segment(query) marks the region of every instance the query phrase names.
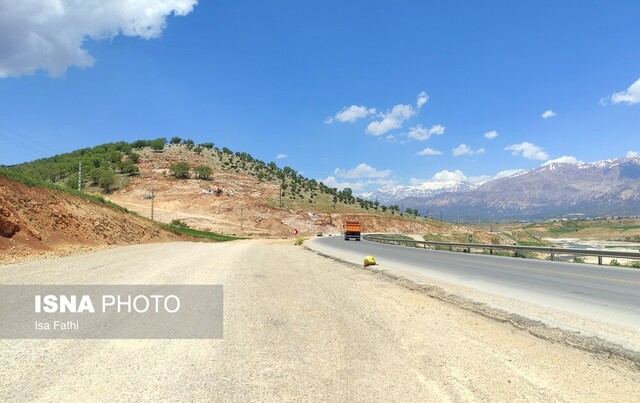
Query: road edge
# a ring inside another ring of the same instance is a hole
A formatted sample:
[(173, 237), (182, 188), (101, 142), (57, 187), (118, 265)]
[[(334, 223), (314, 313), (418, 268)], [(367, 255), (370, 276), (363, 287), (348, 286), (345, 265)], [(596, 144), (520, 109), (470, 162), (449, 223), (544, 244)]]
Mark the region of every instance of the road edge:
[(378, 275), (406, 288), (426, 295), (470, 312), (478, 314), (486, 318), (502, 323), (508, 324), (519, 330), (524, 331), (537, 338), (554, 343), (563, 344), (577, 349), (611, 359), (617, 359), (623, 362), (633, 365), (635, 369), (640, 370), (640, 351), (635, 351), (610, 341), (604, 340), (596, 336), (585, 335), (577, 332), (552, 326), (536, 319), (529, 318), (523, 315), (514, 313), (479, 302), (467, 297), (448, 292), (442, 287), (428, 284), (393, 272), (378, 266), (367, 266), (334, 256), (303, 244), (304, 249), (321, 256), (358, 269)]

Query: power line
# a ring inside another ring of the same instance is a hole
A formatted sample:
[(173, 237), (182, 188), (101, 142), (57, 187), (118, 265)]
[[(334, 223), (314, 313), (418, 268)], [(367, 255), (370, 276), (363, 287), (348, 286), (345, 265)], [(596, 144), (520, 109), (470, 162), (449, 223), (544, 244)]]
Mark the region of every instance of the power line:
[(56, 151), (50, 148), (45, 145), (39, 143), (22, 134), (18, 133), (14, 130), (10, 129), (5, 126), (0, 126), (0, 129), (5, 131), (15, 136), (20, 138), (24, 141), (29, 142), (34, 145), (44, 150), (52, 153), (56, 153)]
[(57, 152), (48, 147), (30, 139), (25, 136), (18, 133), (13, 130), (0, 126), (0, 140), (9, 143), (22, 149), (29, 152), (39, 155), (39, 156), (46, 157), (52, 154), (56, 154)]

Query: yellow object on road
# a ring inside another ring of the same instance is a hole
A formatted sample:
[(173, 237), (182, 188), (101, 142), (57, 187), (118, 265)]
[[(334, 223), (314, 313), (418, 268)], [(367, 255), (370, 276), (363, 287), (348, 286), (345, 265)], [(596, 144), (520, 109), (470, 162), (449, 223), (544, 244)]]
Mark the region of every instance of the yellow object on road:
[(377, 264), (374, 256), (366, 256), (364, 259), (364, 265), (365, 267)]

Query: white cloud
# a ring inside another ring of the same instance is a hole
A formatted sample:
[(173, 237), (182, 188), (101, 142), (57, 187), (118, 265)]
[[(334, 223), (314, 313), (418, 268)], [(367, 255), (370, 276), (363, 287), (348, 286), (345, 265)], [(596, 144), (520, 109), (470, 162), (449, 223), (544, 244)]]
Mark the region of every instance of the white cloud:
[(461, 170), (450, 171), (444, 170), (437, 173), (430, 179), (411, 178), (409, 182), (412, 187), (426, 182), (436, 182), (459, 181), (467, 181), (479, 185), (493, 180), (502, 178), (525, 172), (523, 169), (511, 169), (509, 170), (504, 170), (499, 172), (495, 175), (483, 175), (467, 177)]
[(360, 191), (364, 188), (365, 184), (361, 181), (355, 182), (341, 181), (337, 180), (334, 176), (328, 176), (327, 178), (320, 180), (323, 183), (330, 188), (336, 188), (342, 190), (348, 187), (355, 191)]
[(435, 150), (431, 148), (426, 148), (423, 150), (418, 152), (417, 155), (428, 156), (436, 156), (444, 154), (441, 151)]
[(522, 169), (510, 169), (508, 170), (504, 170), (499, 172), (495, 175), (492, 176), (488, 175), (482, 175), (470, 177), (469, 176), (468, 181), (473, 183), (477, 185), (480, 185), (493, 180), (511, 176), (521, 173), (526, 171)]
[(416, 103), (417, 107), (420, 108), (429, 101), (429, 97), (423, 90), (418, 96)]
[(478, 155), (485, 154), (486, 152), (485, 148), (481, 148), (476, 150), (473, 150), (472, 148), (465, 144), (461, 144), (453, 149), (452, 150), (452, 155), (456, 157), (466, 155)]
[(477, 176), (473, 176), (467, 178), (468, 181), (474, 184), (479, 185), (483, 184), (494, 179), (494, 177), (487, 175), (481, 175)]
[(492, 131), (486, 132), (484, 135), (484, 137), (490, 140), (491, 140), (497, 137), (498, 135), (497, 131), (493, 130)]
[(521, 155), (527, 159), (542, 160), (548, 160), (550, 155), (540, 147), (528, 142), (522, 142), (524, 143), (510, 145), (505, 148), (506, 151), (512, 151), (512, 155)]
[(410, 186), (416, 186), (422, 183), (429, 182), (431, 181), (429, 179), (417, 178), (410, 178), (409, 183)]
[(288, 155), (283, 153), (277, 155), (276, 154), (275, 159), (284, 159), (288, 157)]
[(640, 152), (632, 151), (631, 150), (629, 151), (628, 152), (626, 156), (629, 157), (638, 157), (640, 156)]
[(466, 154), (470, 154), (472, 151), (470, 147), (465, 144), (460, 144), (460, 145), (452, 150), (453, 156), (461, 156)]
[(453, 171), (444, 170), (439, 172), (433, 175), (432, 181), (438, 182), (459, 181), (463, 181), (468, 179), (461, 170), (457, 170)]
[(390, 134), (386, 136), (385, 139), (388, 142), (396, 142), (396, 136), (392, 134)]
[(333, 118), (327, 118), (324, 123), (332, 123), (334, 119), (340, 122), (347, 122), (352, 123), (359, 119), (364, 118), (368, 116), (376, 113), (376, 108), (368, 108), (364, 106), (351, 105), (351, 106), (343, 108), (340, 112), (336, 113)]
[(557, 116), (556, 112), (555, 112), (552, 110), (546, 110), (546, 111), (541, 114), (543, 115), (541, 115), (543, 119), (546, 119)]
[(389, 110), (384, 112), (378, 113), (376, 108), (368, 108), (362, 105), (352, 105), (343, 109), (332, 117), (327, 117), (324, 121), (325, 124), (330, 124), (335, 121), (344, 122), (351, 122), (374, 115), (379, 118), (369, 123), (366, 129), (366, 133), (376, 136), (380, 136), (392, 130), (397, 129), (402, 127), (404, 121), (416, 115), (419, 109), (428, 101), (429, 96), (423, 91), (418, 94), (416, 101), (416, 107), (409, 104), (398, 104)]
[[(640, 103), (640, 79), (639, 79), (629, 86), (627, 90), (619, 92), (612, 94), (609, 98), (613, 104), (625, 103), (630, 105)], [(600, 104), (605, 104), (607, 99), (602, 99)]]
[(419, 141), (423, 141), (429, 139), (433, 135), (442, 135), (445, 131), (445, 127), (441, 125), (435, 125), (430, 128), (426, 128), (419, 124), (409, 129), (408, 137)]
[(551, 160), (549, 160), (542, 164), (542, 166), (546, 166), (555, 163), (577, 164), (582, 163), (582, 161), (579, 161), (576, 157), (570, 156), (564, 156)]
[(327, 178), (319, 180), (327, 186), (331, 188), (337, 188), (341, 190), (348, 187), (352, 189), (355, 192), (359, 192), (363, 191), (366, 187), (373, 186), (377, 188), (385, 189), (392, 187), (398, 183), (394, 180), (390, 179), (373, 179), (350, 181), (342, 181), (338, 179), (334, 176), (328, 176)]
[(366, 132), (375, 136), (379, 136), (391, 130), (400, 128), (405, 120), (415, 115), (416, 113), (415, 109), (410, 105), (404, 104), (397, 104), (390, 111), (380, 114), (383, 120), (371, 122), (367, 127)]
[(391, 170), (379, 170), (365, 163), (360, 163), (357, 167), (347, 170), (336, 168), (334, 171), (334, 175), (341, 178), (351, 179), (360, 178), (388, 178), (391, 174)]
[(497, 173), (493, 178), (494, 179), (498, 179), (515, 175), (526, 171), (523, 169), (510, 169), (508, 170), (504, 170)]
[(83, 68), (92, 66), (95, 60), (83, 46), (87, 39), (102, 40), (122, 35), (147, 39), (159, 37), (166, 25), (166, 18), (171, 15), (182, 16), (190, 14), (198, 0), (141, 0), (131, 1), (111, 0), (89, 1), (65, 0), (3, 0), (0, 9), (0, 78), (30, 74), (40, 69), (48, 71), (51, 76), (61, 76), (70, 65)]

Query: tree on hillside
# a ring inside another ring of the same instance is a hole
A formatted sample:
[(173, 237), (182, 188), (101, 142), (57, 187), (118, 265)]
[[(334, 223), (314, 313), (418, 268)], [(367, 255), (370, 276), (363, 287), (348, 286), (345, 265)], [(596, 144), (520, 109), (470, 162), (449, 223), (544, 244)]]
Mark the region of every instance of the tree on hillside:
[(122, 153), (116, 150), (111, 150), (107, 152), (105, 156), (106, 160), (112, 163), (116, 163), (121, 161), (122, 157)]
[(210, 180), (211, 178), (212, 172), (212, 168), (208, 166), (204, 165), (195, 168), (194, 171), (197, 179)]
[(171, 138), (170, 143), (174, 145), (180, 144), (182, 140), (181, 138), (176, 136)]
[(206, 143), (199, 144), (201, 145), (199, 146), (207, 149), (213, 149), (214, 145), (214, 143), (208, 142)]
[(75, 173), (71, 175), (65, 180), (65, 186), (72, 189), (77, 189), (78, 185), (78, 173)]
[(185, 139), (187, 140), (183, 140), (183, 143), (189, 151), (190, 150), (194, 147), (195, 144), (194, 141), (190, 139)]
[(101, 172), (101, 168), (96, 168), (89, 171), (88, 172), (88, 177), (91, 178), (92, 183), (97, 186), (99, 186), (99, 181)]
[(98, 182), (98, 186), (102, 188), (108, 193), (115, 183), (116, 178), (114, 173), (111, 169), (107, 168), (102, 168), (99, 173)]
[(190, 165), (186, 162), (182, 161), (184, 162), (179, 162), (174, 164), (170, 166), (170, 169), (175, 178), (180, 179), (186, 179), (190, 177)]
[(139, 168), (129, 160), (124, 161), (117, 164), (119, 170), (124, 174), (126, 174), (130, 176), (132, 175), (139, 174)]
[(150, 145), (150, 141), (146, 140), (136, 140), (131, 144), (133, 148), (137, 148), (138, 149), (146, 147)]
[(135, 164), (137, 164), (140, 160), (140, 155), (134, 152), (130, 152), (129, 154), (128, 152), (128, 157), (131, 162)]
[(166, 139), (162, 138), (160, 138), (150, 142), (149, 145), (154, 151), (159, 152), (163, 150), (164, 150)]

